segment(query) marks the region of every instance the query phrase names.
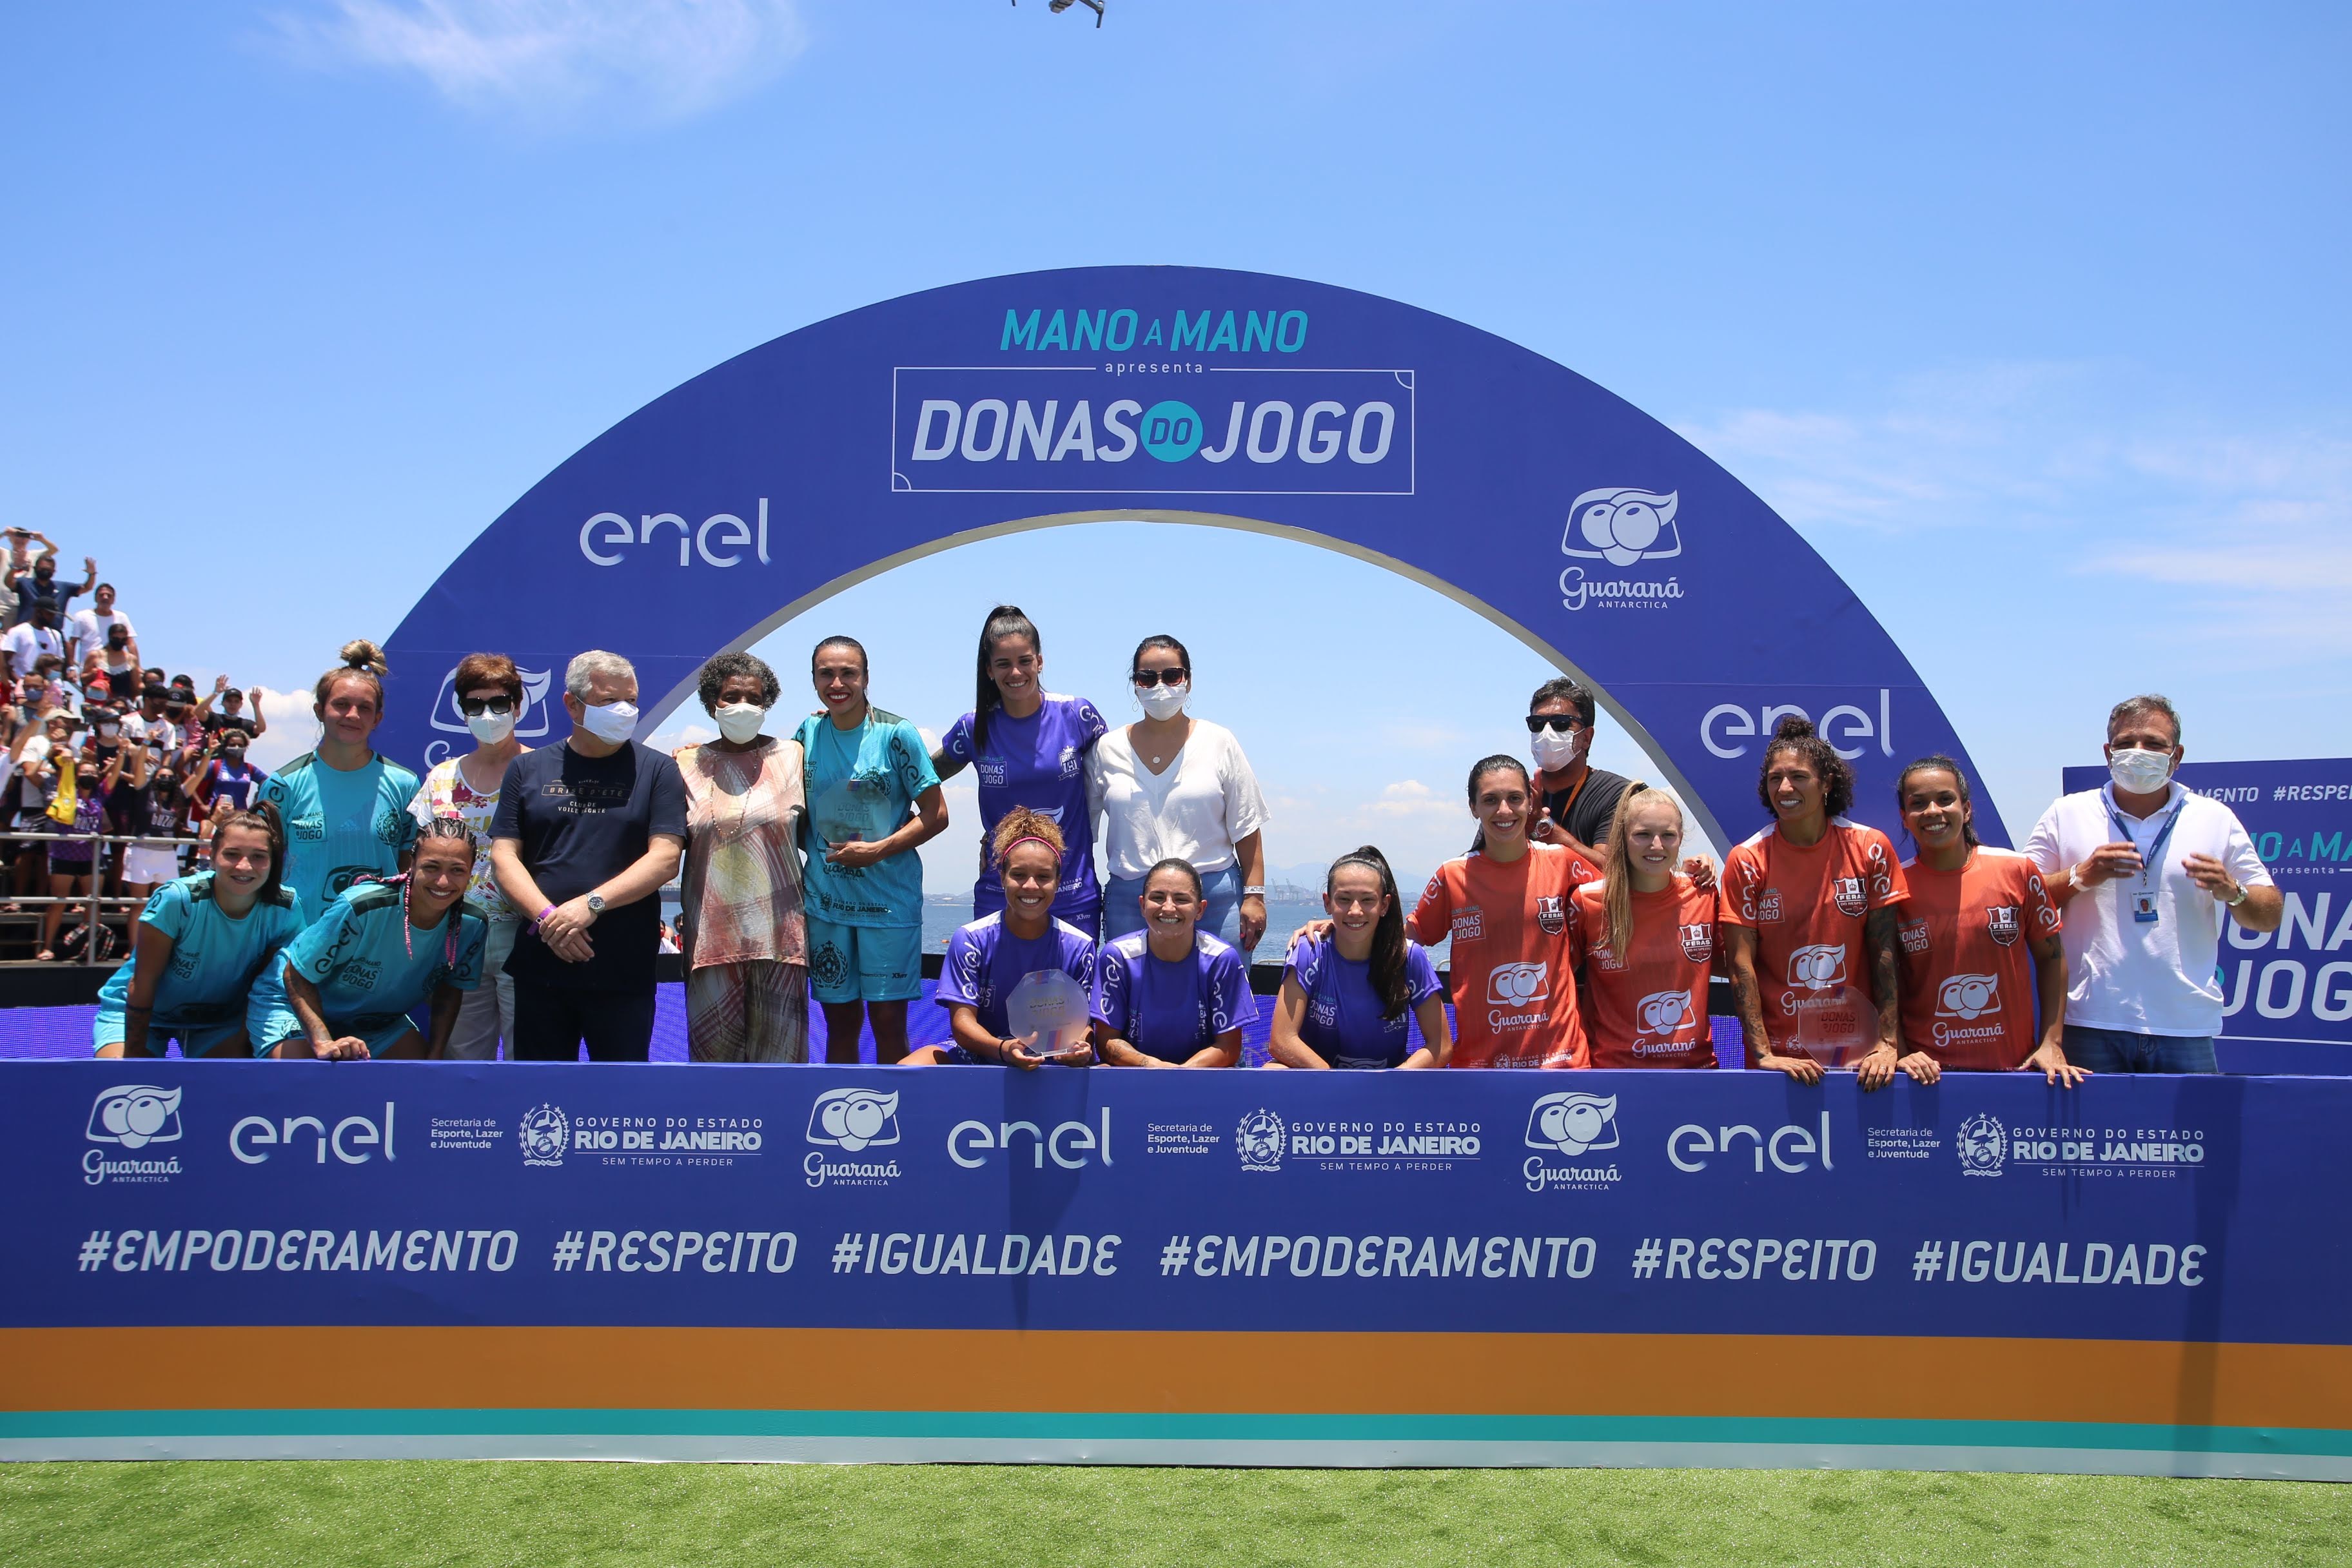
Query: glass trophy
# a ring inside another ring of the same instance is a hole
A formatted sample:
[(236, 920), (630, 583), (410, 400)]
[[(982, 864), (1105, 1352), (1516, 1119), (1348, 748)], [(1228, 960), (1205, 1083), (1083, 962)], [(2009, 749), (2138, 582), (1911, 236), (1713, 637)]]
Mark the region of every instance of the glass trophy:
[(852, 842), (873, 842), (886, 837), (895, 828), (887, 784), (883, 780), (851, 777), (838, 781), (821, 792), (810, 810), (813, 826), (823, 846), (834, 847)]
[(1839, 984), (1797, 996), (1793, 1035), (1796, 1052), (1820, 1062), (1824, 1068), (1851, 1068), (1877, 1045), (1879, 1015), (1875, 1002), (1852, 984)]
[(1060, 970), (1026, 973), (1013, 987), (1007, 1002), (1007, 1031), (1010, 1036), (1028, 1041), (1031, 1052), (1048, 1058), (1078, 1059), (1090, 1054), (1090, 1006), (1087, 990), (1077, 980)]

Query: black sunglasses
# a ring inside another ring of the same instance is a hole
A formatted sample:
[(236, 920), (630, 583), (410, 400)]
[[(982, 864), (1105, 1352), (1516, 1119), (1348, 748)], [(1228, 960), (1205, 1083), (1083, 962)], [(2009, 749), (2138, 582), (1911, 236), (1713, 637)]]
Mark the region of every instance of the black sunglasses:
[(514, 700), (504, 696), (487, 700), (461, 698), (457, 700), (462, 716), (469, 718), (488, 713), (503, 716), (513, 711), (516, 705)]
[(1529, 734), (1538, 733), (1548, 726), (1557, 733), (1568, 734), (1585, 727), (1585, 721), (1572, 714), (1555, 715), (1528, 715), (1525, 721)]
[(1164, 670), (1136, 670), (1131, 675), (1132, 683), (1139, 688), (1150, 689), (1164, 683), (1171, 686), (1189, 683), (1189, 671), (1184, 669)]

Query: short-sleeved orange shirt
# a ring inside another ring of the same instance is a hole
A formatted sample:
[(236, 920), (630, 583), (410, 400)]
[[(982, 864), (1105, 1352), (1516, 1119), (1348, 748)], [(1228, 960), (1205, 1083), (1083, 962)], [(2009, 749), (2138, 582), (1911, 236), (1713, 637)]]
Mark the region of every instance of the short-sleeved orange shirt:
[(1902, 1031), (1906, 1048), (1927, 1050), (1947, 1068), (1961, 1070), (2009, 1070), (2020, 1067), (2037, 1047), (2036, 998), (2032, 942), (2060, 931), (2061, 918), (2033, 862), (2012, 851), (1979, 847), (1959, 871), (1940, 871), (1913, 860), (1902, 866), (1911, 897), (1897, 915), (1902, 969)]
[(1612, 951), (1603, 881), (1588, 881), (1574, 891), (1570, 937), (1581, 976), (1580, 997), (1592, 1068), (1711, 1068), (1716, 1065), (1707, 1011), (1708, 986), (1717, 936), (1717, 892), (1696, 889), (1686, 876), (1676, 874), (1670, 887), (1652, 894), (1633, 890), (1632, 952), (1622, 956)]
[(1425, 946), (1451, 938), (1449, 966), (1456, 1019), (1452, 1066), (1462, 1068), (1581, 1068), (1587, 1066), (1587, 1048), (1579, 1012), (1569, 943), (1570, 898), (1577, 887), (1597, 874), (1581, 858), (1560, 847), (1531, 843), (1521, 859), (1504, 864), (1475, 851), (1444, 864), (1431, 879), (1412, 915), (1412, 932)]
[(1832, 993), (1843, 984), (1870, 994), (1863, 928), (1870, 911), (1905, 902), (1909, 894), (1891, 843), (1878, 829), (1836, 817), (1815, 845), (1796, 846), (1771, 826), (1734, 848), (1725, 861), (1719, 914), (1724, 924), (1753, 928), (1759, 940), (1756, 966), (1767, 1030), (1779, 1055), (1792, 1049), (1796, 1018), (1806, 1000)]

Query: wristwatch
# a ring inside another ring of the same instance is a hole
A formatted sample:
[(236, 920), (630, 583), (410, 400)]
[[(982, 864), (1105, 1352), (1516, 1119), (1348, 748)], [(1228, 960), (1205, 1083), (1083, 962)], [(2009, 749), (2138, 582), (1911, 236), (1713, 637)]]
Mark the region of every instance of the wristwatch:
[(600, 893), (592, 892), (586, 896), (585, 903), (592, 914), (601, 914), (606, 907), (605, 901)]
[(1242, 890), (1241, 897), (1249, 897), (1253, 896), (1263, 897), (1267, 889), (1263, 886), (1246, 886)]
[(2242, 904), (2249, 896), (2249, 888), (2241, 883), (2235, 895), (2225, 900), (2225, 907), (2235, 908)]

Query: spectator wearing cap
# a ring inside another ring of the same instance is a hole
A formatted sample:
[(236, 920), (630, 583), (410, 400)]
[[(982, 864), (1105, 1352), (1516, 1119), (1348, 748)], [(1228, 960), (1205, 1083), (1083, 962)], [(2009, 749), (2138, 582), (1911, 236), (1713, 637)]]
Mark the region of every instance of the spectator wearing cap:
[(2028, 839), (2025, 852), (2041, 870), (2052, 900), (2062, 908), (2069, 983), (2063, 1045), (2068, 1062), (2095, 1073), (2211, 1073), (2218, 1070), (2214, 1042), (2222, 1020), (2223, 999), (2216, 962), (2224, 913), (2249, 931), (2272, 932), (2281, 924), (2284, 900), (2234, 812), (2218, 800), (2186, 791), (2172, 776), (2184, 754), (2180, 717), (2166, 697), (2147, 694), (2126, 699), (2110, 710), (2105, 750), (2112, 780), (2098, 789), (2063, 795), (2046, 811)]
[[(101, 583), (95, 585), (92, 606), (72, 612), (64, 626), (72, 647), (71, 658), (85, 663), (93, 652), (107, 647), (113, 629), (120, 626), (125, 635), (117, 646), (128, 651), (121, 662), (136, 667), (141, 661), (137, 635), (129, 619), (116, 609), (116, 591), (112, 584)], [(110, 658), (110, 669), (118, 662)]]
[(1534, 784), (1538, 816), (1528, 833), (1532, 840), (1566, 847), (1596, 868), (1605, 862), (1597, 846), (1605, 842), (1618, 804), (1630, 782), (1622, 775), (1592, 767), (1587, 759), (1595, 731), (1596, 710), (1593, 694), (1572, 679), (1559, 677), (1543, 683), (1531, 697), (1527, 720), (1532, 755), (1538, 771)]
[(54, 603), (33, 603), (27, 617), (10, 628), (5, 636), (0, 636), (0, 651), (5, 651), (11, 677), (20, 678), (32, 672), (37, 660), (44, 657), (55, 658), (61, 668), (65, 660), (65, 643), (58, 626), (58, 608)]
[[(268, 726), (261, 714), (262, 691), (258, 686), (252, 689), (250, 710), (246, 707), (246, 695), (232, 685), (226, 675), (216, 676), (214, 690), (195, 704), (196, 721), (206, 739), (213, 740), (230, 730), (241, 730), (248, 739), (257, 739), (266, 731)], [(216, 701), (221, 705), (216, 711), (213, 706)]]
[(79, 586), (69, 586), (58, 581), (56, 574), (57, 558), (54, 547), (43, 551), (34, 561), (32, 571), (16, 576), (12, 584), (17, 597), (15, 624), (20, 626), (29, 622), (37, 609), (45, 606), (53, 613), (48, 624), (61, 631), (73, 597), (91, 592), (97, 582), (94, 558), (85, 557), (86, 578)]

